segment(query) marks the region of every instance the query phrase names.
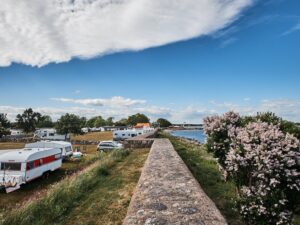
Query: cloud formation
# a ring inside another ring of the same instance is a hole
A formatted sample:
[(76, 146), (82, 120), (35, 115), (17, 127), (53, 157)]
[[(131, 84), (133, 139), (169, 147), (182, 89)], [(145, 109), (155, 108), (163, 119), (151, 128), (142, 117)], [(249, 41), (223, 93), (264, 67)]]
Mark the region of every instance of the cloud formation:
[(209, 35), (225, 27), (237, 18), (243, 9), (251, 4), (255, 0), (183, 0), (179, 1), (167, 0), (43, 0), (33, 0), (29, 1), (1, 1), (0, 16), (0, 66), (8, 66), (13, 62), (21, 63), (33, 66), (42, 66), (52, 62), (56, 63), (69, 61), (72, 57), (89, 58), (100, 55), (127, 50), (139, 50), (204, 35)]
[[(181, 123), (185, 122), (190, 123), (202, 123), (202, 119), (208, 115), (219, 114), (232, 110), (238, 112), (242, 115), (254, 115), (258, 112), (265, 112), (270, 111), (285, 119), (300, 123), (300, 99), (274, 99), (272, 100), (263, 100), (255, 103), (247, 102), (240, 104), (228, 102), (221, 103), (214, 101), (212, 101), (205, 106), (194, 106), (192, 105), (181, 108), (164, 107), (153, 105), (144, 104), (142, 105), (133, 105), (129, 107), (125, 105), (118, 107), (105, 106), (101, 107), (88, 106), (78, 107), (33, 107), (33, 110), (45, 114), (50, 115), (56, 121), (62, 114), (71, 113), (88, 118), (99, 115), (103, 116), (105, 118), (112, 116), (117, 120), (128, 117), (130, 115), (138, 113), (143, 113), (150, 117), (152, 122), (161, 117), (166, 118), (175, 123)], [(26, 107), (6, 106), (0, 105), (0, 113), (6, 113), (8, 117), (11, 121), (14, 121), (17, 114), (22, 113)]]
[(147, 102), (144, 100), (134, 99), (126, 98), (119, 96), (115, 96), (109, 99), (103, 99), (99, 98), (91, 99), (81, 99), (61, 98), (51, 98), (51, 100), (53, 100), (63, 102), (80, 104), (88, 106), (101, 106), (118, 107), (122, 107), (126, 106), (127, 107), (135, 105), (144, 104)]

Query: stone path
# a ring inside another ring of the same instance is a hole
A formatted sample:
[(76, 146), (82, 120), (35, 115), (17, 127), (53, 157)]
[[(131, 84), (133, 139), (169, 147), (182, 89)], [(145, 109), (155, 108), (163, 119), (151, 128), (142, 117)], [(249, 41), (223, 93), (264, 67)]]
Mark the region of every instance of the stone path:
[(207, 196), (203, 191), (182, 160), (176, 152), (168, 139), (155, 139), (134, 194), (130, 204), (128, 212), (123, 225), (226, 225), (227, 223), (213, 202)]

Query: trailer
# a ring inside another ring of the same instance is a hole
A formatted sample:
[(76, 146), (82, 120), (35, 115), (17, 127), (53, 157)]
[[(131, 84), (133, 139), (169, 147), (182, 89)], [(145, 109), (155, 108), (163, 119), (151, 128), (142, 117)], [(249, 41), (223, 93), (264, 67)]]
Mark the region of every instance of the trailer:
[(69, 139), (69, 134), (65, 135), (58, 134), (56, 133), (56, 129), (50, 128), (42, 128), (37, 130), (36, 130), (34, 134), (34, 137), (37, 137), (43, 140), (59, 140), (63, 141)]
[(58, 169), (62, 166), (62, 156), (60, 148), (26, 148), (22, 149), (9, 150), (0, 155), (0, 187), (6, 190), (7, 194), (20, 188), (20, 186), (49, 173)]
[(70, 142), (62, 141), (54, 141), (47, 140), (43, 141), (40, 141), (32, 143), (29, 143), (25, 145), (25, 148), (57, 148), (61, 149), (61, 151), (63, 159), (66, 158), (71, 157), (73, 153), (73, 150), (72, 145)]
[(138, 135), (138, 132), (134, 130), (118, 130), (113, 132), (113, 140), (116, 141), (126, 140), (126, 139), (134, 137)]

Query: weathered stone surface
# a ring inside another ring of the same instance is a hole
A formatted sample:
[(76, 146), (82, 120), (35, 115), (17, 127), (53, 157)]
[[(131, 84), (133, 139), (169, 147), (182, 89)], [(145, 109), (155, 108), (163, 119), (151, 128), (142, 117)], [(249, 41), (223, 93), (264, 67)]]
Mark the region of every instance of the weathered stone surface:
[(203, 191), (182, 160), (176, 152), (168, 139), (155, 139), (134, 194), (130, 204), (127, 216), (124, 221), (123, 225), (223, 225), (227, 224), (225, 220), (215, 205), (207, 196)]

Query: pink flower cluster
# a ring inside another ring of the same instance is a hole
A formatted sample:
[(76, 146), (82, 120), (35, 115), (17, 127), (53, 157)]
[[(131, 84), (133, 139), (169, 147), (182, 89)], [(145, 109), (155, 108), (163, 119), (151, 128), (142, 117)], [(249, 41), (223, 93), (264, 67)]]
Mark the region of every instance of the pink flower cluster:
[(240, 211), (242, 215), (248, 223), (253, 225), (260, 224), (268, 224), (285, 225), (290, 224), (295, 206), (295, 196), (299, 195), (300, 191), (300, 171), (299, 173), (300, 145), (299, 140), (289, 133), (283, 133), (278, 126), (258, 121), (250, 123), (242, 128), (239, 123), (241, 119), (238, 114), (230, 112), (221, 116), (217, 116), (209, 117), (204, 120), (204, 127), (205, 131), (208, 136), (208, 140), (214, 154), (222, 152), (225, 154), (224, 163), (222, 164), (225, 174), (235, 181), (239, 194), (239, 203)]
[(235, 129), (239, 124), (241, 119), (239, 115), (239, 114), (232, 112), (228, 112), (221, 116), (217, 116), (206, 117), (204, 120), (204, 130), (208, 138), (207, 141), (207, 146), (209, 150), (209, 151), (213, 152), (214, 156), (218, 159), (219, 164), (223, 167), (225, 166), (226, 155), (229, 150), (231, 141), (230, 138), (229, 134), (229, 130)]

